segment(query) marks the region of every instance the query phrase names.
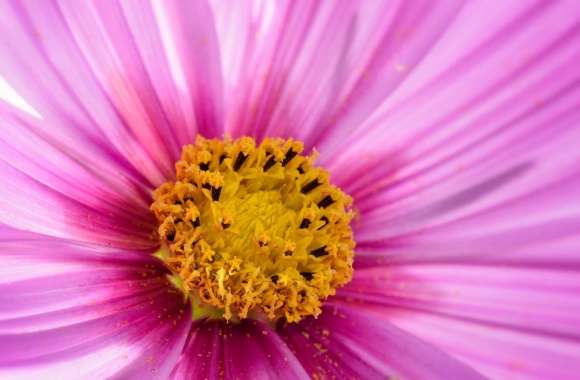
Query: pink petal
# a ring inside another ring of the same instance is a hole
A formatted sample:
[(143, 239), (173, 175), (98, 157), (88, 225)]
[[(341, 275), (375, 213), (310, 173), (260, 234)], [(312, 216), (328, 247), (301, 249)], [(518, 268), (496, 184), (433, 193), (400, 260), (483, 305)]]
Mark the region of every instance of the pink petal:
[(120, 162), (99, 154), (98, 149), (75, 150), (71, 151), (63, 147), (49, 135), (36, 133), (41, 131), (42, 125), (36, 120), (15, 110), (0, 106), (0, 122), (4, 128), (0, 140), (0, 221), (16, 227), (49, 235), (102, 244), (135, 248), (153, 246), (149, 233), (155, 228), (149, 209), (150, 195), (147, 188), (131, 170)]
[[(481, 372), (493, 378), (573, 378), (580, 369), (580, 300), (577, 295), (580, 290), (580, 278), (578, 250), (580, 240), (577, 233), (580, 220), (573, 221), (552, 222), (534, 229), (523, 229), (518, 233), (507, 230), (501, 235), (484, 236), (476, 240), (461, 242), (450, 238), (443, 244), (427, 244), (424, 248), (412, 246), (406, 249), (393, 248), (394, 254), (401, 253), (399, 265), (396, 255), (391, 262), (387, 256), (380, 261), (362, 260), (352, 282), (339, 292), (334, 301), (377, 312), (384, 318), (465, 361)], [(405, 260), (405, 250), (409, 257)]]
[[(4, 58), (0, 65), (4, 77), (51, 125), (51, 137), (68, 140), (74, 136), (80, 141), (108, 146), (155, 185), (171, 175), (182, 145), (191, 142), (197, 129), (209, 135), (219, 131), (221, 77), (216, 69), (219, 58), (214, 44), (215, 36), (209, 11), (200, 1), (188, 7), (178, 2), (165, 2), (161, 8), (142, 2), (113, 3), (105, 2), (47, 2), (40, 9), (34, 1), (3, 3), (1, 9), (2, 27), (0, 52)], [(197, 19), (197, 23), (179, 22), (180, 18)], [(204, 53), (192, 59), (192, 51)], [(170, 41), (178, 46), (166, 46)], [(193, 43), (179, 43), (185, 39)]]
[[(488, 3), (468, 3), (432, 51), (411, 74), (398, 92), (389, 97), (377, 112), (330, 151), (324, 152), (322, 160), (332, 168), (338, 183), (354, 196), (360, 211), (372, 215), (360, 219), (373, 231), (379, 226), (401, 229), (414, 227), (409, 220), (392, 221), (387, 218), (406, 217), (473, 185), (506, 175), (518, 168), (530, 168), (509, 181), (494, 198), (486, 198), (490, 203), (511, 197), (566, 174), (580, 157), (573, 144), (579, 137), (580, 130), (574, 127), (580, 117), (578, 112), (580, 71), (574, 69), (580, 53), (577, 47), (579, 20), (574, 3), (506, 3), (504, 8)], [(457, 203), (463, 212), (483, 206), (485, 202)]]
[(455, 2), (442, 3), (435, 6), (430, 2), (416, 1), (374, 2), (370, 3), (350, 2), (338, 6), (331, 2), (292, 1), (234, 4), (212, 1), (222, 54), (229, 67), (224, 69), (228, 114), (226, 129), (237, 135), (250, 134), (260, 138), (273, 135), (290, 135), (304, 140), (308, 147), (333, 143), (329, 136), (353, 129), (373, 111), (407, 76), (396, 71), (397, 65), (403, 63), (410, 66), (420, 62), (451, 21), (462, 4)]
[[(193, 141), (196, 132), (212, 135), (221, 134), (221, 78), (216, 40), (209, 8), (200, 1), (189, 5), (179, 2), (164, 2), (162, 6), (139, 2), (61, 2), (48, 2), (39, 7), (32, 1), (0, 4), (0, 69), (7, 80), (43, 117), (42, 121), (27, 117), (7, 106), (1, 105), (0, 118), (3, 128), (0, 144), (1, 195), (3, 210), (0, 221), (16, 227), (51, 235), (123, 247), (151, 246), (148, 236), (153, 228), (148, 208), (151, 189), (172, 177), (174, 161), (179, 155), (182, 145)], [(192, 24), (188, 19), (199, 20)]]
[(234, 324), (215, 320), (203, 320), (193, 324), (190, 338), (180, 361), (173, 374), (172, 379), (230, 379), (251, 378), (256, 380), (277, 378), (288, 379), (309, 379), (301, 365), (275, 331), (266, 324), (257, 321), (245, 320), (238, 324)]
[(0, 378), (88, 378), (99, 379), (112, 377), (125, 378), (146, 378), (156, 371), (162, 379), (166, 377), (173, 367), (182, 348), (190, 322), (187, 307), (164, 279), (164, 273), (153, 259), (144, 258), (139, 252), (107, 250), (78, 246), (65, 241), (0, 227), (0, 243), (3, 248), (0, 271)]
[[(570, 248), (578, 247), (579, 240), (574, 238), (580, 226), (580, 208), (575, 200), (580, 189), (580, 178), (577, 171), (572, 171), (569, 175), (559, 180), (544, 185), (523, 195), (516, 194), (513, 198), (505, 201), (496, 200), (497, 204), (487, 205), (481, 201), (476, 203), (484, 209), (461, 216), (455, 216), (447, 221), (448, 213), (436, 211), (433, 226), (416, 224), (409, 232), (398, 233), (387, 228), (373, 232), (365, 228), (360, 231), (361, 240), (359, 246), (359, 264), (364, 264), (379, 260), (393, 262), (425, 262), (457, 260), (465, 262), (496, 262), (549, 264), (578, 263), (578, 257)], [(565, 250), (558, 250), (558, 254), (554, 254), (553, 243), (566, 242), (569, 248)], [(410, 214), (408, 221), (417, 215)]]
[(580, 361), (578, 303), (580, 207), (577, 200), (580, 189), (579, 171), (580, 73), (577, 68), (580, 20), (574, 3), (509, 3), (510, 9), (485, 9), (492, 4), (469, 3), (436, 47), (396, 93), (382, 105), (381, 109), (337, 148), (336, 159), (327, 158), (339, 183), (353, 195), (361, 215), (356, 227), (357, 250), (355, 278), (332, 302), (377, 312), (378, 316), (446, 351), (491, 378), (576, 378)]
[(483, 324), (466, 320), (451, 319), (432, 314), (417, 314), (404, 320), (402, 318), (393, 323), (415, 335), (435, 345), (458, 358), (490, 378), (497, 379), (576, 379), (578, 372), (578, 364), (580, 357), (578, 353), (580, 348), (577, 340), (572, 340), (567, 337), (539, 334), (531, 334), (527, 331), (517, 330), (500, 326)]
[(328, 307), (317, 320), (309, 319), (298, 324), (288, 325), (280, 330), (282, 336), (312, 377), (331, 378), (363, 378), (367, 379), (382, 378), (431, 379), (482, 379), (481, 375), (441, 351), (385, 321), (369, 313), (348, 307)]

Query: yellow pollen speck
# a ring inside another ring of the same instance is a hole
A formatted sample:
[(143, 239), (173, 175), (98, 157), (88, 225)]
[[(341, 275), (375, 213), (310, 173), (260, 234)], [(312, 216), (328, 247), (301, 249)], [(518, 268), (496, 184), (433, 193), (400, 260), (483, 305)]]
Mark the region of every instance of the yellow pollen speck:
[(351, 279), (354, 243), (350, 226), (353, 215), (350, 198), (329, 182), (329, 173), (314, 165), (314, 155), (302, 156), (303, 145), (296, 140), (265, 139), (258, 147), (252, 138), (246, 137), (235, 140), (209, 140), (198, 136), (194, 145), (184, 146), (181, 159), (176, 164), (176, 180), (162, 185), (155, 190), (151, 208), (158, 221), (157, 234), (164, 248), (155, 255), (172, 271), (171, 282), (193, 301), (194, 315), (207, 316), (203, 308), (209, 308), (212, 316), (221, 316), (228, 320), (260, 315), (272, 320), (283, 317), (289, 322), (296, 322), (307, 316), (320, 314), (322, 302)]

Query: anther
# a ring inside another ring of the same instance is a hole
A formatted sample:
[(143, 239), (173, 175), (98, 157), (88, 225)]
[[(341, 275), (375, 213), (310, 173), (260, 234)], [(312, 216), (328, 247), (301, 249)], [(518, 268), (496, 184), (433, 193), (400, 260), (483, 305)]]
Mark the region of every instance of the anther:
[(303, 218), (301, 222), (300, 227), (302, 229), (308, 228), (311, 223), (311, 221), (309, 219), (305, 218)]
[(236, 171), (238, 171), (241, 167), (245, 161), (248, 157), (248, 156), (241, 152), (239, 152), (235, 161), (233, 168)]
[[(313, 273), (311, 272), (301, 272), (300, 274), (308, 281), (312, 280), (313, 278)], [(302, 296), (304, 297), (306, 294), (305, 292)]]
[(313, 190), (321, 184), (318, 180), (318, 178), (316, 178), (308, 183), (302, 187), (301, 192), (304, 194), (306, 194)]
[(284, 159), (283, 159), (282, 163), (281, 163), (284, 168), (298, 153), (294, 151), (290, 148), (287, 152)]
[(220, 187), (212, 187), (211, 190), (212, 196), (212, 200), (214, 201), (218, 201), (220, 198), (220, 196), (222, 188)]
[(318, 207), (323, 208), (325, 208), (329, 206), (335, 202), (330, 195), (328, 195), (322, 199), (318, 204)]
[(276, 161), (274, 156), (272, 155), (271, 154), (269, 158), (266, 162), (263, 167), (263, 171), (268, 171), (271, 167), (275, 165)]
[(322, 229), (324, 227), (329, 223), (329, 219), (325, 216), (323, 216), (319, 219), (325, 223), (319, 227), (318, 230)]
[(315, 249), (310, 252), (311, 255), (318, 258), (319, 257), (325, 256), (329, 254), (328, 253), (326, 250), (326, 246), (322, 246), (322, 247)]
[(209, 169), (209, 162), (205, 162), (207, 163), (201, 163), (199, 164), (200, 170), (204, 171), (208, 171)]

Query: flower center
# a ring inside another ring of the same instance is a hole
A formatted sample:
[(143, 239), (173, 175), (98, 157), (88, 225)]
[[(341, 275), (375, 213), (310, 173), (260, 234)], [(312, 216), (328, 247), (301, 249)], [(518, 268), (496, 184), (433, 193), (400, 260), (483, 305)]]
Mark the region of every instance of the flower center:
[(228, 320), (261, 315), (273, 320), (283, 317), (289, 322), (296, 322), (307, 316), (320, 314), (322, 302), (351, 279), (354, 243), (350, 226), (353, 213), (350, 209), (351, 199), (338, 188), (330, 184), (328, 172), (313, 165), (315, 157), (301, 155), (303, 144), (295, 140), (265, 139), (257, 148), (254, 139), (246, 137), (235, 140), (209, 140), (198, 137), (194, 145), (185, 146), (176, 165), (177, 174), (175, 182), (167, 182), (155, 190), (151, 208), (160, 224), (157, 231), (163, 248), (158, 255), (172, 272), (171, 280), (192, 302), (202, 310), (208, 306)]

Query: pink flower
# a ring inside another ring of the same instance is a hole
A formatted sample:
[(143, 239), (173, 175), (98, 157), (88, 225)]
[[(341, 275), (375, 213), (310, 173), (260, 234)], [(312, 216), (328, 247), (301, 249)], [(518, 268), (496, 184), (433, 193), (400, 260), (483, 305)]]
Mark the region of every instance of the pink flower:
[[(576, 1), (467, 2), (451, 1), (210, 1), (131, 1), (0, 1), (0, 74), (34, 111), (26, 112), (6, 102), (0, 103), (0, 379), (135, 379), (272, 378), (547, 379), (575, 379), (580, 371), (580, 8)], [(330, 171), (333, 183), (352, 196), (359, 217), (352, 223), (356, 244), (353, 280), (325, 301), (321, 316), (287, 324), (248, 318), (238, 322), (192, 317), (190, 306), (166, 279), (167, 269), (153, 254), (160, 244), (151, 237), (157, 226), (150, 209), (153, 190), (175, 176), (174, 165), (184, 145), (193, 143), (198, 133), (207, 137), (290, 137), (303, 141), (307, 151), (319, 150), (318, 163)]]

